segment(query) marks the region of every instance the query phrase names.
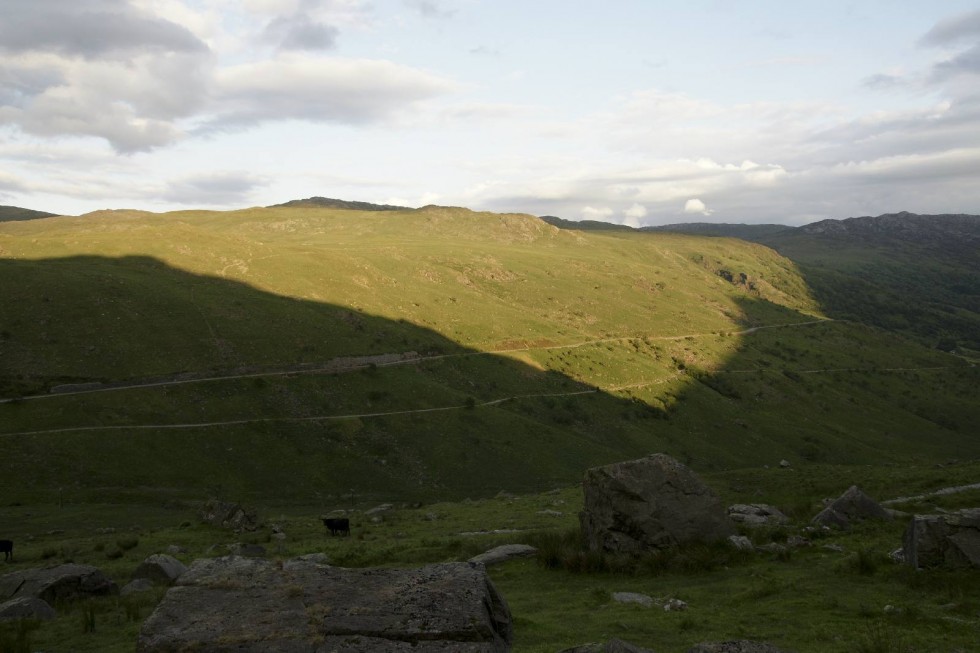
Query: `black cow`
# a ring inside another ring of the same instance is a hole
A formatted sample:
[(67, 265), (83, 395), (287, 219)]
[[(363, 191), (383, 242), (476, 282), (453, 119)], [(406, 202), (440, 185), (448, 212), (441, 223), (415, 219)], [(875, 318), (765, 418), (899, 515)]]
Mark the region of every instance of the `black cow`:
[(13, 542), (10, 540), (0, 540), (0, 552), (4, 552), (4, 560), (12, 559), (13, 555)]
[(321, 518), (326, 528), (330, 530), (331, 536), (334, 536), (338, 534), (350, 536), (350, 523), (348, 518)]

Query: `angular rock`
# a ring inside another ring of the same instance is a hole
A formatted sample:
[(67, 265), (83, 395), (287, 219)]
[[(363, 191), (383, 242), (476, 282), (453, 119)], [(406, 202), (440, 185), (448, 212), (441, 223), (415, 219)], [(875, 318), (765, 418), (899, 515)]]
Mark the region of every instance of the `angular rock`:
[(532, 546), (521, 544), (509, 544), (499, 546), (469, 559), (470, 563), (479, 563), (488, 566), (496, 564), (512, 559), (522, 557), (530, 557), (536, 555), (538, 550)]
[(849, 529), (852, 522), (868, 519), (891, 520), (892, 518), (888, 511), (861, 490), (856, 485), (851, 487), (819, 513), (811, 521), (812, 523), (835, 527), (845, 530)]
[(915, 568), (928, 567), (938, 567), (957, 568), (980, 567), (980, 507), (939, 515), (915, 515), (903, 535), (903, 553), (905, 561)]
[(169, 591), (142, 627), (137, 644), (137, 653), (160, 653), (181, 650), (205, 650), (216, 653), (243, 653), (341, 650), (345, 651), (480, 652), (509, 651), (512, 636), (510, 611), (481, 565), (462, 563), (435, 564), (413, 569), (344, 569), (309, 562), (279, 565), (271, 560), (231, 557), (196, 560)]
[(182, 574), (187, 570), (187, 566), (172, 556), (164, 554), (155, 554), (148, 557), (137, 567), (132, 576), (133, 579), (147, 579), (158, 584), (171, 585)]
[(206, 502), (202, 508), (201, 515), (201, 520), (212, 525), (233, 529), (237, 532), (246, 531), (255, 531), (258, 527), (258, 520), (257, 513), (254, 508), (246, 507), (238, 503), (221, 501), (213, 499)]
[(727, 539), (730, 544), (735, 548), (739, 550), (750, 551), (754, 551), (754, 545), (748, 537), (739, 535), (730, 535)]
[(393, 504), (385, 503), (377, 506), (364, 512), (365, 515), (374, 515), (379, 514), (393, 510), (394, 508)]
[(689, 649), (686, 653), (788, 653), (768, 643), (762, 643), (745, 640), (730, 641), (713, 643), (700, 643)]
[(580, 515), (583, 534), (591, 549), (623, 553), (636, 553), (652, 549), (662, 549), (690, 542), (723, 540), (736, 532), (718, 498), (690, 469), (665, 454), (655, 454), (645, 458), (593, 468), (586, 472), (584, 482), (584, 508)]
[(118, 594), (118, 587), (100, 569), (88, 565), (66, 564), (48, 568), (21, 570), (0, 577), (0, 601), (12, 598), (20, 598), (24, 597), (41, 599), (50, 604), (88, 596)]
[(44, 600), (30, 597), (13, 598), (0, 604), (0, 622), (21, 620), (26, 619), (45, 621), (55, 619), (56, 611)]
[(736, 504), (728, 507), (728, 516), (732, 521), (750, 526), (783, 525), (789, 523), (789, 518), (783, 513), (773, 506), (766, 504)]

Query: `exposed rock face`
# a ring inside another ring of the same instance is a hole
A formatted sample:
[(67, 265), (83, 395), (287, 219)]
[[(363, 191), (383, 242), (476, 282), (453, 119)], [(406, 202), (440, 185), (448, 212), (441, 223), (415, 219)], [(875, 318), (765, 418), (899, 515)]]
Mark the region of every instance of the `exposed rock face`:
[(92, 566), (73, 564), (66, 564), (44, 569), (29, 569), (11, 573), (0, 577), (0, 601), (12, 598), (39, 598), (50, 604), (86, 596), (114, 594), (118, 593), (118, 587), (97, 568)]
[(182, 574), (188, 569), (185, 564), (169, 555), (163, 554), (154, 554), (144, 560), (133, 573), (133, 579), (147, 579), (155, 583), (170, 585)]
[(488, 566), (500, 563), (514, 558), (523, 557), (530, 557), (536, 555), (537, 549), (532, 546), (521, 544), (509, 544), (496, 547), (484, 553), (470, 558), (469, 562), (483, 564)]
[(849, 528), (852, 522), (868, 519), (892, 520), (889, 512), (856, 486), (851, 486), (848, 490), (819, 513), (812, 519), (812, 523), (835, 527), (845, 530)]
[(718, 498), (690, 469), (665, 454), (655, 454), (645, 458), (593, 468), (586, 471), (584, 483), (585, 504), (580, 516), (583, 533), (592, 549), (626, 553), (633, 553), (656, 548), (664, 548), (695, 541), (712, 541), (724, 539), (735, 532), (734, 528)]
[(779, 510), (773, 506), (766, 504), (736, 504), (728, 507), (728, 515), (732, 521), (750, 526), (782, 525), (789, 523), (789, 518)]
[(0, 604), (0, 622), (25, 619), (40, 620), (50, 620), (56, 617), (55, 611), (48, 603), (41, 599), (35, 598), (26, 597), (22, 598), (15, 598)]
[(906, 562), (916, 568), (942, 566), (950, 568), (980, 567), (980, 507), (941, 515), (918, 515), (914, 516), (903, 537), (903, 554)]
[(364, 651), (461, 652), (509, 652), (512, 633), (510, 610), (487, 576), (484, 566), (466, 563), (437, 564), (414, 569), (347, 569), (295, 560), (281, 566), (270, 560), (231, 557), (197, 560), (177, 581), (141, 629), (137, 646), (138, 653), (204, 650), (216, 653)]
[(258, 523), (257, 513), (253, 508), (249, 508), (237, 503), (220, 501), (213, 499), (206, 502), (202, 508), (201, 515), (202, 521), (214, 525), (232, 529), (239, 532), (244, 531), (253, 531), (257, 529)]

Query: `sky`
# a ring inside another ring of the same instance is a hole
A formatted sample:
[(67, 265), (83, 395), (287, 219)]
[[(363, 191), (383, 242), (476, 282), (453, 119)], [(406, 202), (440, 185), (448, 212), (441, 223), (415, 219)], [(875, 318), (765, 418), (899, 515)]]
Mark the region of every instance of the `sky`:
[(646, 226), (682, 222), (800, 223), (909, 210), (918, 213), (980, 213), (980, 3), (955, 0), (823, 0), (819, 2), (704, 0), (173, 0), (0, 0), (0, 203), (71, 215), (102, 209), (233, 209), (317, 196), (411, 206), (435, 204)]

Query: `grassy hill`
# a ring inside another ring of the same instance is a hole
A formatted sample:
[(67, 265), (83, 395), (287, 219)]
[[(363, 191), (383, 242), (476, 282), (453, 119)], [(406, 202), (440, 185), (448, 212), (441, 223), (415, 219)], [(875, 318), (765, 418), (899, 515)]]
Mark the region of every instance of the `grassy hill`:
[(13, 206), (8, 206), (4, 205), (0, 207), (0, 222), (11, 221), (29, 220), (55, 216), (56, 214)]
[[(441, 207), (385, 212), (295, 208), (149, 213), (123, 210), (0, 225), (0, 293), (9, 300), (0, 319), (0, 435), (5, 447), (0, 488), (10, 500), (53, 496), (67, 486), (79, 500), (218, 495), (323, 503), (349, 492), (380, 498), (491, 496), (501, 489), (529, 491), (575, 482), (587, 466), (664, 450), (702, 470), (771, 465), (783, 458), (818, 463), (879, 463), (977, 456), (980, 446), (968, 431), (980, 411), (973, 397), (978, 373), (959, 359), (862, 325), (822, 321), (822, 312), (793, 263), (759, 244), (681, 235), (561, 230), (531, 216), (491, 214)], [(384, 359), (345, 359), (400, 353), (399, 365)]]
[[(659, 651), (684, 651), (695, 642), (749, 637), (799, 651), (969, 650), (977, 635), (978, 572), (914, 572), (887, 560), (902, 538), (900, 521), (863, 525), (847, 533), (813, 534), (801, 529), (822, 503), (855, 482), (880, 499), (977, 482), (980, 372), (963, 359), (869, 324), (828, 319), (822, 291), (795, 262), (762, 245), (735, 239), (624, 230), (568, 231), (527, 215), (499, 215), (442, 207), (382, 212), (320, 207), (281, 207), (227, 212), (115, 212), (0, 223), (0, 526), (18, 544), (11, 570), (68, 562), (97, 565), (122, 585), (142, 558), (176, 546), (182, 561), (223, 554), (234, 541), (261, 544), (276, 559), (322, 551), (338, 566), (405, 565), (466, 559), (499, 543), (527, 542), (543, 548), (540, 558), (515, 561), (489, 570), (514, 613), (515, 651), (544, 652), (616, 636)], [(786, 543), (790, 533), (817, 538), (811, 547), (750, 555), (699, 546), (592, 571), (549, 563), (555, 542), (573, 543), (585, 467), (663, 451), (694, 467), (728, 503), (773, 502), (795, 519), (788, 527), (748, 533), (756, 544)], [(58, 606), (58, 619), (42, 624), (0, 625), (0, 650), (131, 651), (141, 622), (163, 595), (157, 590)], [(200, 522), (196, 507), (209, 495), (258, 505), (264, 524), (256, 533), (231, 533)], [(691, 607), (681, 614), (617, 604), (611, 594), (621, 590), (684, 599)], [(899, 504), (914, 513), (976, 505), (976, 491)], [(315, 515), (348, 508), (355, 536), (331, 539)], [(379, 519), (364, 512), (384, 501), (396, 504)], [(272, 522), (287, 533), (287, 540), (273, 539)]]
[(980, 352), (980, 215), (917, 215), (904, 212), (898, 214), (822, 221), (796, 228), (773, 225), (736, 225), (685, 224), (653, 228), (668, 232), (734, 237), (767, 245), (796, 263), (816, 299), (829, 316), (858, 321), (912, 336), (927, 345), (977, 358)]

